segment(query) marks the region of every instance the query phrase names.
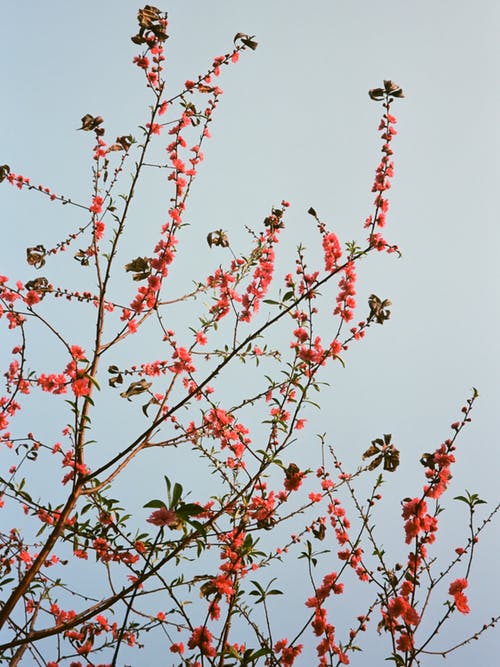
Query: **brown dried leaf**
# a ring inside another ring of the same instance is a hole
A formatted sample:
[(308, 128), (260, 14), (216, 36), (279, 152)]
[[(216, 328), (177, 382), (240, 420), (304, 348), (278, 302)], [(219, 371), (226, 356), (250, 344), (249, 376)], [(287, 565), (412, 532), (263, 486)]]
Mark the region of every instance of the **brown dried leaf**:
[(7, 178), (10, 172), (10, 166), (5, 164), (0, 166), (0, 183)]
[(148, 390), (152, 384), (151, 382), (147, 382), (144, 378), (139, 381), (132, 382), (126, 390), (119, 395), (129, 401), (131, 396), (133, 396), (141, 394)]
[(392, 302), (388, 299), (381, 300), (377, 295), (373, 294), (369, 298), (368, 302), (370, 309), (370, 313), (368, 319), (370, 321), (374, 319), (377, 323), (382, 324), (390, 318), (391, 313), (388, 307), (392, 305)]
[(39, 293), (41, 298), (43, 299), (46, 293), (52, 291), (52, 285), (50, 285), (48, 279), (45, 277), (40, 277), (33, 280), (29, 281), (25, 283), (25, 288), (28, 290), (33, 290)]
[(151, 274), (150, 258), (144, 257), (138, 257), (133, 260), (127, 264), (124, 267), (127, 272), (132, 272), (136, 274), (132, 278), (136, 281), (142, 280), (146, 278)]
[(392, 434), (384, 434), (383, 439), (379, 438), (373, 440), (370, 447), (365, 452), (362, 457), (363, 459), (375, 457), (373, 461), (369, 465), (368, 469), (373, 470), (383, 462), (383, 469), (391, 472), (395, 471), (399, 464), (400, 460), (400, 453), (391, 442)]
[(380, 101), (384, 99), (384, 90), (381, 88), (373, 88), (375, 89), (370, 89), (368, 93), (371, 99), (375, 101)]
[(250, 36), (246, 33), (238, 32), (233, 39), (233, 43), (235, 43), (239, 40), (244, 45), (252, 50), (256, 50), (258, 43), (254, 41), (254, 36)]
[(244, 38), (241, 40), (244, 45), (252, 50), (256, 50), (258, 43), (252, 39), (250, 38), (248, 39)]
[(38, 244), (37, 246), (33, 247), (27, 248), (26, 252), (27, 254), (27, 260), (28, 264), (35, 267), (35, 268), (40, 269), (45, 263), (46, 250), (42, 244)]
[(385, 93), (390, 96), (400, 98), (404, 97), (402, 88), (395, 83), (390, 80), (384, 80)]
[(151, 5), (145, 5), (145, 7), (138, 10), (138, 21), (141, 28), (150, 28), (153, 23), (161, 18), (161, 14), (160, 10), (156, 7)]
[(91, 114), (86, 114), (81, 120), (82, 124), (81, 128), (77, 128), (80, 130), (89, 131), (95, 130), (103, 121), (103, 118), (100, 116), (93, 117)]
[(215, 87), (206, 85), (201, 83), (197, 86), (198, 91), (202, 93), (210, 93), (214, 91), (215, 89)]
[(210, 247), (215, 246), (224, 247), (229, 247), (229, 240), (227, 234), (221, 229), (211, 232), (207, 236), (207, 242)]
[(114, 377), (111, 377), (108, 382), (111, 387), (115, 387), (118, 384), (122, 384), (123, 382), (123, 376), (120, 374), (119, 374)]

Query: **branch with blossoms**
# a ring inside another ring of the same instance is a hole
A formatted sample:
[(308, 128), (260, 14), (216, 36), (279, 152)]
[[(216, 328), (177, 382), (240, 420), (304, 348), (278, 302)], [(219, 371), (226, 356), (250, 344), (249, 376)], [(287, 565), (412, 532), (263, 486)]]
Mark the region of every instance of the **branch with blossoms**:
[[(393, 563), (380, 546), (375, 523), (384, 475), (377, 472), (368, 501), (362, 504), (357, 484), (378, 469), (393, 474), (401, 457), (389, 433), (373, 440), (357, 470), (347, 471), (325, 435), (310, 456), (310, 468), (300, 469), (300, 446), (310, 438), (310, 415), (328, 378), (356, 343), (390, 319), (391, 300), (372, 294), (361, 316), (356, 302), (357, 264), (372, 252), (400, 253), (382, 234), (388, 216), (396, 120), (391, 107), (404, 91), (390, 80), (368, 94), (384, 107), (379, 127), (382, 154), (375, 171), (373, 212), (364, 220), (364, 241), (343, 244), (312, 207), (307, 210), (321, 255), (320, 263), (301, 246), (288, 272), (277, 278), (275, 264), (286, 230), (287, 200), (271, 208), (258, 229), (249, 229), (249, 246), (242, 252), (222, 227), (208, 233), (207, 269), (202, 260), (188, 286), (173, 272), (183, 252), (190, 257), (190, 240), (200, 234), (186, 223), (188, 206), (223, 90), (216, 84), (224, 68), (236, 64), (241, 54), (258, 46), (253, 36), (238, 32), (230, 51), (214, 59), (206, 72), (186, 81), (181, 91), (170, 94), (164, 69), (168, 16), (149, 4), (138, 12), (138, 31), (131, 39), (140, 50), (132, 61), (143, 76), (150, 107), (138, 141), (128, 129), (108, 143), (104, 118), (87, 113), (81, 118), (82, 137), (93, 136), (91, 185), (87, 203), (76, 202), (1, 165), (0, 179), (22, 191), (42, 194), (45, 201), (85, 211), (84, 218), (54, 242), (35, 242), (26, 252), (29, 280), (0, 279), (0, 315), (12, 352), (4, 373), (5, 390), (0, 399), (0, 444), (8, 461), (0, 472), (0, 501), (4, 518), (0, 534), (1, 656), (9, 665), (115, 665), (156, 636), (178, 665), (289, 665), (296, 664), (347, 665), (360, 649), (361, 636), (372, 622), (389, 639), (389, 658), (400, 665), (413, 666), (433, 648), (439, 629), (455, 612), (468, 613), (467, 589), (478, 536), (496, 514), (497, 506), (477, 528), (472, 517), (482, 501), (476, 494), (458, 497), (470, 507), (469, 540), (438, 575), (428, 551), (436, 540), (440, 498), (448, 489), (458, 436), (469, 420), (476, 393), (467, 403), (451, 437), (432, 454), (423, 454), (426, 483), (420, 496), (403, 501), (404, 540), (411, 547), (405, 564)], [(141, 210), (139, 185), (154, 169), (164, 173), (164, 214), (156, 237), (132, 246), (127, 236)], [(277, 601), (288, 601), (281, 580), (290, 564), (307, 575), (311, 589), (284, 638), (276, 620)], [(151, 449), (158, 455), (147, 492), (156, 495), (138, 508), (127, 496), (129, 481)], [(344, 636), (338, 626), (339, 602), (356, 584), (371, 591)], [(445, 580), (448, 586), (447, 607), (433, 629), (424, 633), (420, 623)], [(70, 248), (79, 273), (79, 289), (64, 285)], [(30, 420), (39, 403), (50, 426)], [(52, 353), (36, 354), (38, 341)], [(492, 619), (475, 637), (495, 625)], [(465, 569), (448, 582), (465, 561)], [(460, 645), (437, 652), (445, 655)]]

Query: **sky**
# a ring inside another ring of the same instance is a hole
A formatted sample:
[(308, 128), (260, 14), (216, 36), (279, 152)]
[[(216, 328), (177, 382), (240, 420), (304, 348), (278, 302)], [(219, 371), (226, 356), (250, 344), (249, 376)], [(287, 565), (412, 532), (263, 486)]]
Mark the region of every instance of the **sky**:
[[(391, 322), (375, 329), (346, 355), (346, 370), (338, 369), (323, 378), (330, 383), (325, 406), (314, 418), (314, 433), (327, 432), (349, 461), (355, 461), (374, 437), (390, 432), (402, 453), (401, 475), (384, 491), (393, 507), (387, 512), (398, 528), (387, 527), (387, 540), (402, 525), (398, 522), (401, 498), (418, 494), (422, 483), (421, 453), (441, 444), (462, 405), (476, 386), (480, 395), (471, 425), (460, 438), (451, 496), (468, 490), (479, 493), (492, 507), (498, 500), (499, 356), (495, 354), (499, 326), (498, 213), (499, 7), (494, 0), (316, 1), (252, 0), (252, 2), (173, 0), (164, 9), (168, 11), (170, 36), (167, 43), (168, 90), (174, 91), (186, 80), (204, 72), (214, 57), (231, 49), (232, 38), (237, 31), (255, 35), (260, 47), (224, 71), (219, 83), (224, 91), (189, 207), (191, 261), (176, 269), (179, 282), (207, 260), (206, 233), (220, 227), (238, 244), (245, 244), (244, 225), (257, 227), (273, 205), (285, 199), (292, 203), (277, 271), (285, 274), (294, 260), (294, 246), (303, 241), (314, 258), (310, 219), (306, 212), (311, 205), (343, 241), (362, 238), (362, 222), (371, 211), (373, 171), (380, 160), (377, 130), (381, 110), (367, 95), (368, 90), (391, 78), (404, 88), (405, 98), (394, 104), (399, 133), (394, 141), (396, 172), (391, 191), (387, 238), (400, 246), (403, 256), (372, 256), (360, 269), (358, 300), (361, 305), (372, 292), (393, 302)], [(149, 96), (137, 69), (131, 63), (135, 48), (129, 38), (135, 29), (138, 4), (129, 0), (1, 4), (1, 163), (55, 190), (84, 201), (89, 192), (89, 144), (75, 131), (83, 114), (103, 115), (110, 134), (134, 133), (144, 121)], [(5, 185), (0, 188), (0, 204), (5, 232), (0, 273), (25, 280), (24, 247), (59, 236), (76, 217)], [(499, 588), (496, 574), (497, 529), (493, 525), (482, 540), (469, 592), (473, 611), (468, 619), (456, 619), (444, 633), (454, 638), (478, 628), (496, 612)], [(142, 209), (127, 243), (144, 253), (163, 203), (156, 178), (140, 194)], [(472, 646), (450, 656), (449, 664), (494, 664), (498, 638), (493, 631)], [(148, 499), (151, 461), (146, 459), (135, 483), (131, 501)], [(461, 531), (466, 515), (449, 508), (455, 530)], [(376, 643), (355, 664), (372, 664)], [(67, 323), (78, 331), (82, 322)]]

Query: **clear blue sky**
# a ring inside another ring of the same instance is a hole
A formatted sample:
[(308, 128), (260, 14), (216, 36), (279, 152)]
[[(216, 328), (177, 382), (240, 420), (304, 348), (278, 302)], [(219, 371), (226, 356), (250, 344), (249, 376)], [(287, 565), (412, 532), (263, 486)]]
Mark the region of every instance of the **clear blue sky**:
[[(206, 232), (222, 227), (243, 244), (243, 225), (257, 226), (272, 205), (284, 198), (291, 202), (282, 270), (311, 220), (304, 212), (312, 205), (343, 241), (362, 237), (362, 221), (371, 212), (373, 171), (379, 159), (378, 110), (366, 91), (390, 77), (404, 88), (406, 97), (395, 105), (399, 133), (395, 141), (396, 175), (393, 184), (387, 238), (401, 246), (403, 258), (372, 257), (360, 271), (359, 302), (373, 292), (393, 301), (391, 321), (349, 352), (346, 369), (331, 375), (327, 407), (315, 418), (313, 433), (326, 431), (354, 462), (372, 438), (390, 431), (402, 454), (401, 474), (385, 492), (393, 500), (395, 524), (387, 526), (387, 541), (398, 529), (399, 499), (419, 492), (422, 483), (421, 452), (434, 449), (446, 436), (472, 386), (481, 393), (470, 428), (461, 438), (451, 497), (468, 488), (494, 504), (498, 496), (499, 365), (496, 351), (499, 327), (498, 123), (499, 5), (495, 0), (436, 0), (374, 2), (270, 0), (201, 2), (172, 0), (168, 5), (170, 28), (166, 63), (172, 93), (185, 80), (205, 71), (214, 57), (229, 50), (236, 31), (255, 34), (260, 47), (224, 73), (219, 85), (225, 90), (189, 209), (189, 220), (200, 233), (192, 248), (193, 266), (206, 250)], [(142, 80), (131, 63), (137, 2), (128, 0), (41, 3), (32, 1), (2, 5), (0, 74), (2, 85), (2, 133), (0, 162), (77, 200), (86, 200), (89, 190), (89, 153), (76, 129), (84, 113), (104, 115), (110, 134), (127, 134), (143, 123), (148, 100)], [(61, 211), (2, 185), (0, 192), (4, 237), (1, 273), (25, 279), (21, 256), (10, 253), (10, 240), (21, 248), (59, 235), (65, 221)], [(476, 629), (498, 611), (497, 530), (494, 526), (482, 541), (471, 584), (470, 599), (473, 612), (443, 634), (455, 638)], [(495, 664), (498, 636), (493, 633), (448, 659), (452, 666)], [(144, 220), (155, 217), (155, 191), (144, 192)], [(372, 665), (369, 651), (351, 664)], [(138, 484), (137, 503), (151, 490)], [(129, 243), (141, 246), (141, 226)], [(462, 515), (451, 509), (457, 529)]]

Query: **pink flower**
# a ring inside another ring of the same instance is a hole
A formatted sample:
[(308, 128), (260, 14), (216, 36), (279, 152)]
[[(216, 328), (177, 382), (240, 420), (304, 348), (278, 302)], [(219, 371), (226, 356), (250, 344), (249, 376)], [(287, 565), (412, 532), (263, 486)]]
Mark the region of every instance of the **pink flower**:
[(216, 649), (212, 645), (212, 635), (206, 627), (201, 626), (194, 629), (188, 643), (188, 647), (192, 649), (198, 647), (203, 655), (210, 657), (214, 657), (216, 654)]
[(451, 583), (449, 589), (449, 594), (453, 596), (456, 607), (461, 613), (465, 614), (469, 613), (470, 609), (468, 605), (468, 601), (467, 597), (463, 594), (463, 590), (469, 585), (467, 579), (457, 579)]
[(171, 645), (170, 650), (172, 653), (176, 653), (183, 654), (184, 652), (184, 645), (181, 641), (180, 643), (173, 644)]
[(201, 332), (197, 332), (196, 337), (197, 342), (201, 345), (205, 345), (207, 343), (207, 339), (206, 335), (203, 332), (199, 331)]
[(165, 508), (161, 508), (161, 509), (154, 511), (147, 520), (150, 523), (156, 526), (162, 527), (175, 525), (178, 521), (176, 513), (172, 510)]
[(139, 67), (143, 69), (148, 69), (150, 63), (148, 58), (145, 56), (135, 56), (133, 60), (134, 63)]
[(94, 196), (92, 204), (89, 208), (90, 211), (94, 213), (98, 213), (102, 212), (102, 205), (104, 201), (102, 197), (98, 196)]
[(41, 299), (39, 294), (35, 290), (32, 290), (28, 291), (25, 297), (25, 302), (28, 306), (32, 306), (38, 303)]
[(72, 382), (71, 387), (75, 396), (79, 397), (80, 396), (88, 396), (90, 393), (90, 380), (86, 377), (82, 377)]

